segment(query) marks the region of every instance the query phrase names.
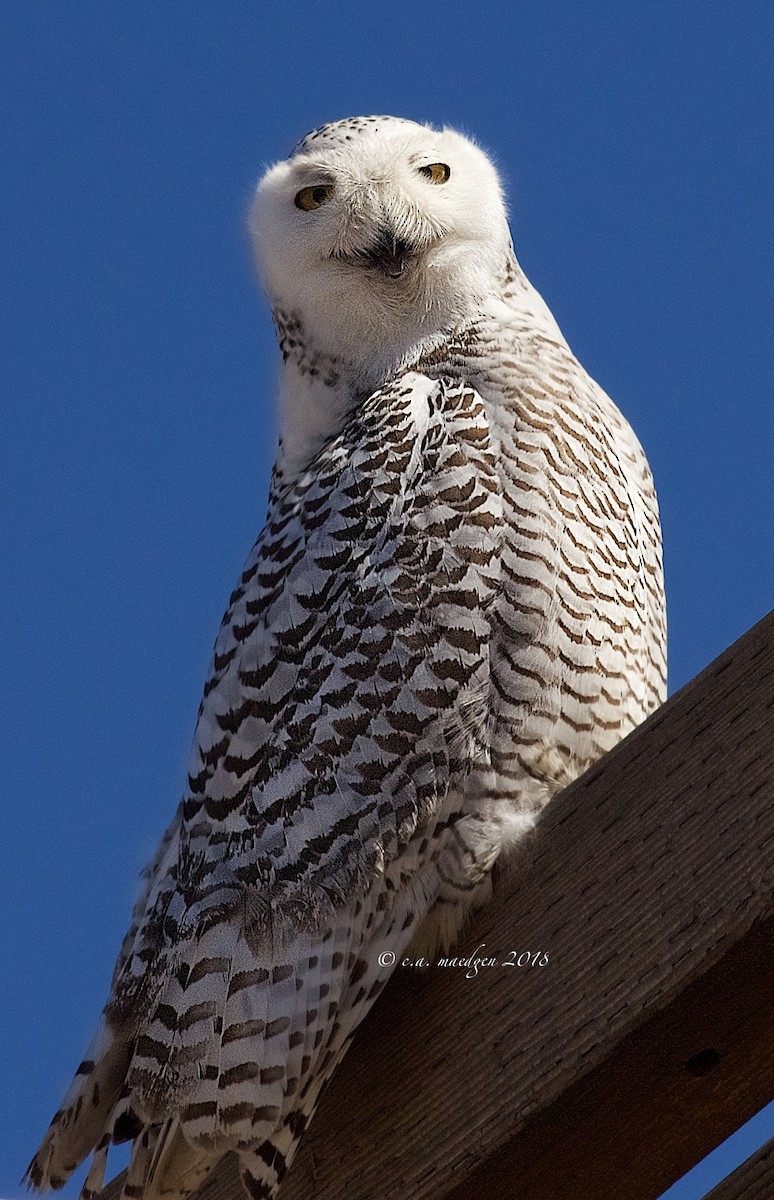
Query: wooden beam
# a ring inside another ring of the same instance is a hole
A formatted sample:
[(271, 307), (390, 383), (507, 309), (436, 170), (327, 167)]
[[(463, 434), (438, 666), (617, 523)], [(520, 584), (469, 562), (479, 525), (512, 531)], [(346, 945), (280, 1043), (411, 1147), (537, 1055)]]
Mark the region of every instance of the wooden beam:
[[(330, 1086), (283, 1188), (282, 1200), (455, 1200), (480, 1195), (555, 1200), (592, 1196), (597, 1200), (652, 1200), (772, 1097), (774, 947), (774, 613), (736, 643), (611, 753), (553, 801), (509, 868), (500, 873), (496, 898), (462, 938), (457, 954), (508, 960), (511, 954), (548, 954), (546, 966), (482, 967), (473, 978), (461, 967), (399, 968)], [(232, 1164), (226, 1162), (201, 1193), (209, 1200), (232, 1200), (239, 1192)]]
[(707, 1195), (706, 1200), (770, 1200), (774, 1195), (774, 1139), (763, 1147)]

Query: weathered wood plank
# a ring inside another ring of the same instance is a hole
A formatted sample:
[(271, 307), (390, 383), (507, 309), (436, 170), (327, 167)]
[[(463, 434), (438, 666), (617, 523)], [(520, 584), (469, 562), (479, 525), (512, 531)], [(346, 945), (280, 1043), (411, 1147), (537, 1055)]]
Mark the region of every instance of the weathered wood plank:
[(707, 1195), (706, 1200), (770, 1200), (774, 1195), (774, 1139), (763, 1147)]
[[(401, 969), (362, 1028), (323, 1101), (283, 1189), (283, 1200), (453, 1200), (488, 1194), (544, 1200), (594, 1195), (594, 1200), (651, 1200), (770, 1099), (774, 1024), (769, 999), (774, 990), (774, 613), (748, 633), (615, 750), (548, 806), (536, 831), (499, 883), (497, 898), (462, 939), (460, 955), (481, 945), (501, 962), (511, 950), (549, 953), (546, 967), (482, 968), (474, 979), (458, 968)], [(232, 1167), (226, 1163), (202, 1193), (209, 1200), (226, 1200), (239, 1194)]]

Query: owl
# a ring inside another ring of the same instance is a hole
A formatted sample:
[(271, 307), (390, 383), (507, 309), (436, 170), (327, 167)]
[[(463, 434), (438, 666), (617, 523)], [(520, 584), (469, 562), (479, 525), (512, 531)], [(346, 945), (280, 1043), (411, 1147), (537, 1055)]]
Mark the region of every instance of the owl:
[(645, 718), (665, 697), (665, 619), (659, 520), (651, 473), (636, 436), (611, 400), (577, 363), (549, 310), (517, 265), (497, 171), (481, 149), (457, 132), (389, 117), (345, 119), (314, 130), (262, 178), (249, 218), (260, 276), (272, 308), (281, 353), (280, 440), (265, 525), (230, 598), (203, 693), (184, 798), (149, 868), (118, 959), (100, 1027), (27, 1174), (34, 1188), (57, 1188), (92, 1151), (85, 1200), (100, 1191), (110, 1142), (134, 1143), (123, 1195), (134, 1200), (179, 1199), (196, 1190), (227, 1151), (236, 1151), (247, 1196), (274, 1199), (322, 1091), (360, 1023), (404, 953), (431, 958), (452, 944), (469, 912), (487, 900), (497, 856), (518, 841), (550, 798)]

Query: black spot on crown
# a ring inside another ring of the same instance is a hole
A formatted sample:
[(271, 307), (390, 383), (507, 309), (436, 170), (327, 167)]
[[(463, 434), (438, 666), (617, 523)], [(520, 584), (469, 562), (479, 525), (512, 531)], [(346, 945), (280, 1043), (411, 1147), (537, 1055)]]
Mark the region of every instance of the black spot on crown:
[(407, 119), (384, 115), (348, 118), (328, 123), (312, 130), (293, 147), (290, 157), (306, 152), (316, 145), (324, 142), (331, 145), (342, 144), (352, 139), (353, 136), (369, 131), (377, 132), (379, 124), (399, 125), (413, 125), (417, 123)]

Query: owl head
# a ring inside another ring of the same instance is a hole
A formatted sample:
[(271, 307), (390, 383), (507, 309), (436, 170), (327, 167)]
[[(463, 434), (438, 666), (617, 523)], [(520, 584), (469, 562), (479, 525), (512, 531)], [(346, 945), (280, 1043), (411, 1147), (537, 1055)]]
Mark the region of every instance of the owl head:
[(259, 272), (272, 306), (299, 316), (305, 331), (319, 349), (350, 361), (365, 360), (379, 373), (420, 341), (445, 333), (470, 315), (482, 298), (495, 291), (509, 252), (510, 239), (500, 183), (494, 165), (474, 143), (456, 132), (391, 117), (366, 117), (339, 121), (314, 130), (298, 144), (289, 158), (268, 169), (257, 189), (250, 220)]

